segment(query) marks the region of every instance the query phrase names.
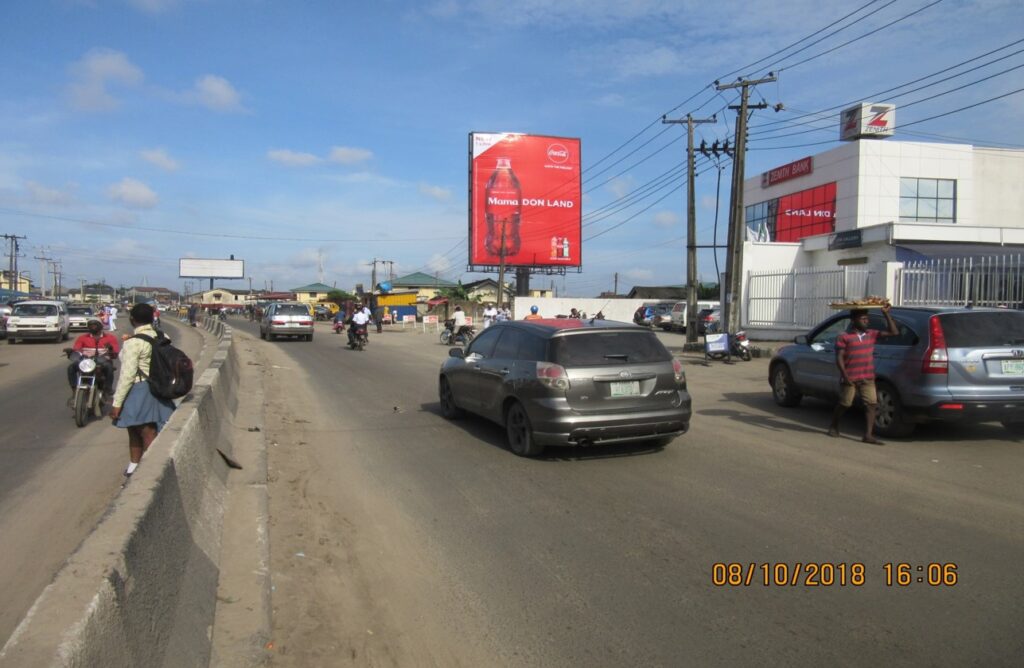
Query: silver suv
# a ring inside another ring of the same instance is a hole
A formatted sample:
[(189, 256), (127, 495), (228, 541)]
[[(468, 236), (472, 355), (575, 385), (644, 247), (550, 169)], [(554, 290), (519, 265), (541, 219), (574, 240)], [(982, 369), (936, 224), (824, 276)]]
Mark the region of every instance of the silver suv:
[(15, 304), (10, 315), (7, 319), (7, 340), (9, 344), (30, 339), (45, 339), (57, 342), (68, 339), (69, 326), (66, 305), (62, 301), (39, 300), (19, 302)]
[(681, 361), (675, 359), (649, 329), (629, 324), (602, 320), (553, 319), (501, 322), (482, 331), (466, 349), (452, 348), (439, 373), (439, 399), (444, 416), (453, 420), (467, 410), (504, 426), (509, 447), (518, 456), (536, 456), (548, 445), (585, 445), (648, 440), (664, 445), (688, 430), (691, 416), (691, 402)]
[[(999, 421), (1014, 434), (1024, 434), (1024, 312), (1002, 309), (896, 308), (890, 311), (899, 328), (900, 336), (878, 339), (874, 355), (878, 401), (876, 432), (891, 436), (908, 436), (918, 423), (934, 420), (969, 422)], [(807, 334), (795, 337), (795, 344), (781, 348), (770, 362), (769, 379), (775, 401), (782, 406), (797, 406), (805, 394), (835, 402), (839, 388), (839, 376), (835, 361), (835, 340), (851, 326), (849, 312), (843, 311), (819, 324)], [(877, 312), (871, 312), (869, 328), (886, 331), (883, 317)]]

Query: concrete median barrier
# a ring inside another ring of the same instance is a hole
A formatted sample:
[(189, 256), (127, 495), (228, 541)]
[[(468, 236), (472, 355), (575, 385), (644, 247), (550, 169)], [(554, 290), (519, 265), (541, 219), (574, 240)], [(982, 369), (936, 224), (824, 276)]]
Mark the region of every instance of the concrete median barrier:
[(0, 652), (0, 666), (201, 666), (209, 664), (229, 466), (218, 450), (231, 457), (235, 430), (233, 417), (237, 408), (240, 365), (228, 326), (209, 318), (203, 326), (218, 338), (208, 337), (208, 345), (217, 345), (211, 362), (148, 451), (143, 462), (92, 534), (82, 543), (32, 607)]

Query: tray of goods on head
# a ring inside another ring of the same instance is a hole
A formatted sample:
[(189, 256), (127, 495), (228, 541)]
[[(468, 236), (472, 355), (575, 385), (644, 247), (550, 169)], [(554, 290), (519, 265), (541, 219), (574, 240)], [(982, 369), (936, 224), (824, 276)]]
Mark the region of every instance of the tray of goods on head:
[(870, 296), (865, 298), (848, 301), (831, 303), (830, 307), (835, 310), (872, 309), (880, 309), (885, 306), (892, 306), (887, 298), (875, 296)]

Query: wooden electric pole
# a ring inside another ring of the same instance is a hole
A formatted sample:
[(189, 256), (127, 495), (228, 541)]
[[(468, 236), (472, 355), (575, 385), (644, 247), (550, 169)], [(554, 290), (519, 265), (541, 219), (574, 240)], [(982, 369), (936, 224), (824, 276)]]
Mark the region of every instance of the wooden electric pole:
[(745, 231), (743, 194), (747, 123), (748, 110), (768, 108), (765, 102), (754, 105), (749, 105), (749, 95), (750, 87), (763, 83), (769, 83), (778, 80), (771, 72), (767, 77), (755, 80), (742, 79), (730, 84), (715, 84), (718, 91), (736, 88), (741, 88), (741, 104), (728, 107), (738, 111), (734, 141), (735, 149), (729, 221), (728, 250), (726, 273), (726, 303), (723, 309), (723, 330), (731, 334), (741, 326), (741, 312), (743, 261), (743, 247), (745, 239)]
[(693, 133), (695, 124), (714, 123), (718, 121), (714, 116), (709, 119), (695, 119), (689, 113), (685, 120), (669, 120), (663, 116), (662, 122), (666, 124), (686, 124), (688, 141), (687, 148), (687, 291), (686, 342), (691, 343), (697, 342), (697, 252), (695, 200), (695, 167)]

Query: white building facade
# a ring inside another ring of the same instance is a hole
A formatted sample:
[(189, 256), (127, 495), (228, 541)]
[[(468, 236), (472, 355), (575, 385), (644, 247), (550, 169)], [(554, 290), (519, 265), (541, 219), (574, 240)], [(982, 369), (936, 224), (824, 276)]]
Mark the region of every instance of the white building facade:
[(764, 317), (751, 314), (757, 275), (772, 272), (807, 272), (853, 268), (867, 275), (866, 293), (897, 297), (896, 275), (905, 263), (937, 258), (974, 258), (1024, 253), (1024, 151), (951, 144), (894, 141), (890, 139), (861, 139), (774, 169), (744, 181), (746, 240), (744, 248), (744, 323), (749, 326)]

